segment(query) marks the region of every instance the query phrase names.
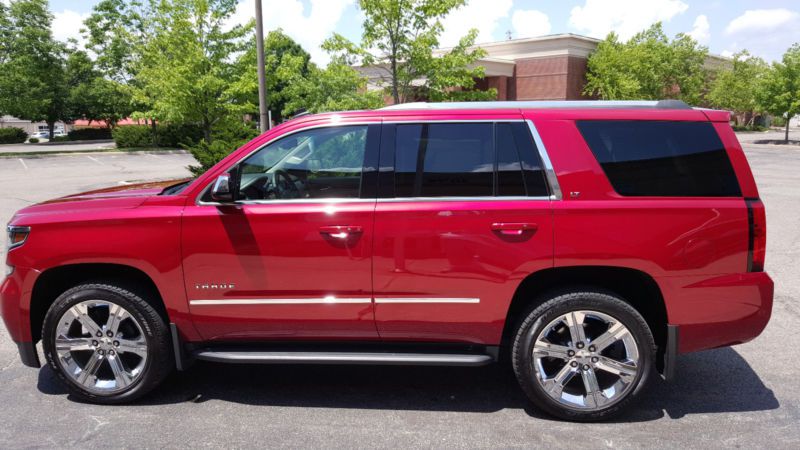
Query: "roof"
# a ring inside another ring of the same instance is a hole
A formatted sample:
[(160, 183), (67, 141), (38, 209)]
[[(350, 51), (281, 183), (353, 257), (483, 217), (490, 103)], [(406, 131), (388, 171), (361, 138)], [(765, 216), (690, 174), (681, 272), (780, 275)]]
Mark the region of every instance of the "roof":
[(692, 109), (685, 102), (677, 100), (641, 101), (602, 101), (582, 100), (580, 101), (502, 101), (430, 103), (424, 102), (406, 103), (388, 106), (380, 109), (397, 111), (404, 110), (445, 110), (480, 109), (484, 110), (501, 109), (567, 109), (571, 108), (644, 109)]

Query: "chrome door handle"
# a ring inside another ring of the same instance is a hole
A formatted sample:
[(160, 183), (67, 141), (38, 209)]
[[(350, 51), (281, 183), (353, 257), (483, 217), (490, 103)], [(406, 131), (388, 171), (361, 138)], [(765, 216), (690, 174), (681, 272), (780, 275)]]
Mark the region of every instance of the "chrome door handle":
[(333, 226), (324, 226), (319, 228), (320, 234), (328, 236), (335, 239), (339, 239), (344, 240), (348, 239), (351, 235), (358, 234), (362, 233), (362, 226), (336, 225)]
[(538, 229), (538, 225), (534, 223), (493, 223), (491, 226), (492, 231), (497, 232), (502, 235), (511, 236), (520, 236), (526, 233), (530, 233), (534, 232)]

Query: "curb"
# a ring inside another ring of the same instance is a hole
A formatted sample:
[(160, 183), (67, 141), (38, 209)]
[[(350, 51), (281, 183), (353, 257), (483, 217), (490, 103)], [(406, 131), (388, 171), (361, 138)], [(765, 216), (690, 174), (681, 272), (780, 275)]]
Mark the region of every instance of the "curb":
[(95, 154), (100, 153), (124, 155), (125, 154), (189, 154), (187, 150), (177, 149), (151, 150), (133, 150), (127, 151), (114, 148), (110, 149), (97, 149), (89, 150), (67, 151), (62, 151), (58, 150), (52, 151), (22, 152), (16, 152), (0, 153), (0, 159), (9, 158), (30, 158), (75, 155)]

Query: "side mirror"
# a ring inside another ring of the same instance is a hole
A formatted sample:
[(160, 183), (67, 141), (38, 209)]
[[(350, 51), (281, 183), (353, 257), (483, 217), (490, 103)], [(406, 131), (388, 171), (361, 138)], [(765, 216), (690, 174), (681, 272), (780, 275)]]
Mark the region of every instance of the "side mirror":
[(233, 194), (233, 190), (231, 184), (231, 178), (229, 174), (224, 174), (217, 177), (213, 184), (211, 191), (211, 199), (216, 202), (223, 203), (230, 203), (234, 201)]

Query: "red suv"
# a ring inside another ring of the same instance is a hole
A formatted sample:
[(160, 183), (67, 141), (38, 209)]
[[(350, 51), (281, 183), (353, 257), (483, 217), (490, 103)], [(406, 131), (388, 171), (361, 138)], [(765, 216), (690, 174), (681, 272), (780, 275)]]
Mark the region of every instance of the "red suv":
[(531, 402), (548, 413), (573, 420), (597, 420), (618, 413), (637, 397), (657, 372), (669, 379), (678, 354), (747, 342), (764, 330), (772, 311), (773, 283), (764, 270), (766, 218), (751, 171), (725, 112), (692, 108), (676, 100), (656, 102), (507, 102), (398, 105), (380, 110), (306, 116), (286, 123), (249, 142), (196, 180), (110, 188), (48, 201), (19, 211), (9, 223), (6, 279), (2, 282), (2, 316), (26, 366), (40, 366), (35, 344), (41, 340), (47, 363), (76, 395), (102, 404), (132, 401), (156, 387), (173, 368), (183, 369), (194, 359), (233, 363), (399, 364), (477, 366), (508, 359)]

